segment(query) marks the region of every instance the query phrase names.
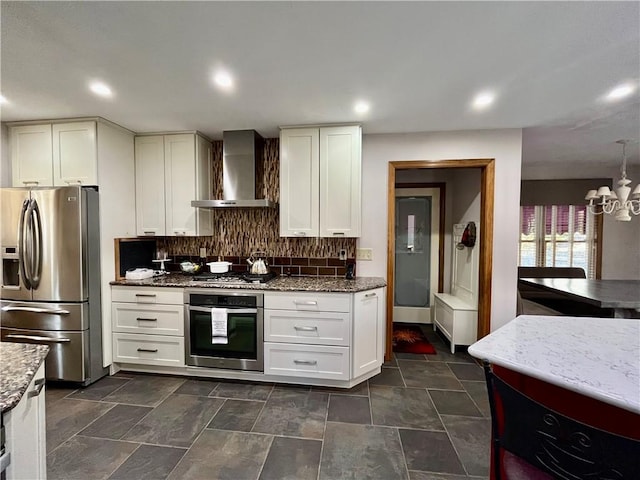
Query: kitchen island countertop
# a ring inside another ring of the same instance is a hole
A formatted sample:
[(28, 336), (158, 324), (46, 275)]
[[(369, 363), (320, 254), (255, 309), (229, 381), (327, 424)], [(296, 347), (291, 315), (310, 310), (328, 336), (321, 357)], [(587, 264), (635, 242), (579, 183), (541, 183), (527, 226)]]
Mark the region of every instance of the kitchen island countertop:
[(621, 319), (553, 316), (525, 316), (518, 317), (469, 347), (469, 354), (482, 360), (575, 392), (635, 413), (640, 415), (640, 321), (633, 319)]
[(49, 347), (45, 345), (41, 345), (6, 342), (0, 342), (0, 411), (4, 413), (17, 405), (44, 359), (49, 351)]
[(387, 286), (386, 281), (380, 277), (357, 277), (351, 280), (334, 277), (296, 276), (289, 277), (280, 276), (266, 283), (253, 283), (233, 284), (210, 281), (197, 281), (196, 277), (175, 273), (139, 281), (123, 280), (112, 281), (110, 285), (163, 287), (198, 288), (245, 289), (268, 291), (300, 291), (353, 293)]

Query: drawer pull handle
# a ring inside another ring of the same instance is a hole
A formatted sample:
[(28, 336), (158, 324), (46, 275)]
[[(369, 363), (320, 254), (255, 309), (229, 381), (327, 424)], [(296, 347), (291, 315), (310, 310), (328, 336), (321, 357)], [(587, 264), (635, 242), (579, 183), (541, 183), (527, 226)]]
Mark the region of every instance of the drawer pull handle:
[(300, 232), (293, 232), (294, 234), (294, 236), (306, 236), (306, 232), (302, 232), (302, 231)]
[(374, 293), (364, 294), (365, 298), (377, 297), (376, 293)]
[(155, 235), (155, 231), (143, 231), (144, 235)]
[(294, 326), (295, 331), (296, 330), (303, 331), (307, 331), (309, 332), (318, 330), (318, 327), (316, 326)]
[(138, 348), (137, 351), (140, 352), (157, 353), (158, 351), (158, 349), (148, 349)]
[(345, 234), (345, 232), (332, 232), (332, 235), (335, 236), (344, 236)]
[(41, 379), (36, 380), (34, 384), (35, 388), (27, 394), (28, 398), (32, 397), (39, 396), (41, 392), (45, 385), (45, 379), (43, 378)]
[(294, 304), (297, 305), (316, 306), (318, 302), (316, 301), (295, 301), (294, 299)]
[(138, 321), (142, 321), (157, 322), (157, 318), (143, 318), (139, 317), (135, 319)]
[(142, 297), (155, 298), (156, 296), (156, 294), (135, 294), (136, 297)]
[(296, 364), (303, 365), (317, 365), (317, 361), (313, 360), (294, 360), (295, 365)]

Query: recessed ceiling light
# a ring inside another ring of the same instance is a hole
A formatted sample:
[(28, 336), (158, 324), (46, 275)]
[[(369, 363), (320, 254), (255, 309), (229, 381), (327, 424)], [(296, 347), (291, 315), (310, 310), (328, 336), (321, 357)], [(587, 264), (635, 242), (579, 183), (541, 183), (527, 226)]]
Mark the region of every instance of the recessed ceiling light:
[(362, 101), (358, 101), (354, 106), (354, 110), (356, 113), (363, 114), (368, 112), (370, 108), (370, 105), (366, 102)]
[(477, 95), (474, 99), (472, 103), (473, 108), (477, 110), (481, 110), (486, 108), (493, 104), (495, 97), (494, 93), (488, 92), (484, 92)]
[(216, 73), (214, 77), (214, 81), (216, 85), (224, 89), (231, 89), (233, 86), (233, 79), (229, 73), (225, 71), (221, 71)]
[(0, 104), (4, 104), (8, 103), (8, 100), (2, 95), (0, 95)]
[(606, 96), (606, 100), (616, 100), (624, 98), (630, 95), (635, 91), (635, 86), (629, 83), (619, 85), (610, 91)]
[(106, 97), (110, 97), (113, 95), (112, 91), (109, 86), (102, 82), (96, 82), (91, 83), (89, 87), (91, 91), (95, 94), (99, 96)]

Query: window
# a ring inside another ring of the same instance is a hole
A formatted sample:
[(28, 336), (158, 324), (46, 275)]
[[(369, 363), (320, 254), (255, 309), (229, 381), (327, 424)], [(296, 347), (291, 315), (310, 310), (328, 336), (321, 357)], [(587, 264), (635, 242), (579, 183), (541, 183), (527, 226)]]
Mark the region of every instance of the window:
[(558, 267), (579, 267), (585, 270), (587, 278), (596, 278), (598, 252), (597, 227), (595, 217), (588, 214), (586, 205), (546, 205), (544, 206), (521, 206), (521, 221), (519, 251), (519, 266)]

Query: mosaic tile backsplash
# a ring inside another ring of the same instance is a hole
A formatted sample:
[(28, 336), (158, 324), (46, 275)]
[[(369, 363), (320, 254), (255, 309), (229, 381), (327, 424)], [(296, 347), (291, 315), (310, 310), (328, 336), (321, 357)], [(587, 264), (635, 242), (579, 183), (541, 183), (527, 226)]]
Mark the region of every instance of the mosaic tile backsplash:
[[(254, 208), (252, 209), (218, 209), (213, 212), (214, 235), (198, 237), (166, 237), (158, 238), (159, 246), (165, 249), (171, 258), (197, 260), (201, 246), (206, 248), (208, 258), (215, 260), (219, 256), (233, 263), (235, 270), (247, 270), (245, 260), (254, 251), (265, 251), (272, 269), (281, 274), (304, 275), (322, 275), (339, 276), (344, 275), (346, 263), (355, 263), (356, 245), (356, 238), (283, 238), (279, 236), (279, 208)], [(279, 202), (279, 138), (265, 139), (264, 165), (258, 165), (256, 179), (256, 190), (257, 198), (267, 198)], [(222, 141), (213, 141), (212, 176), (212, 198), (222, 198)], [(346, 250), (348, 260), (338, 260), (340, 250)]]

